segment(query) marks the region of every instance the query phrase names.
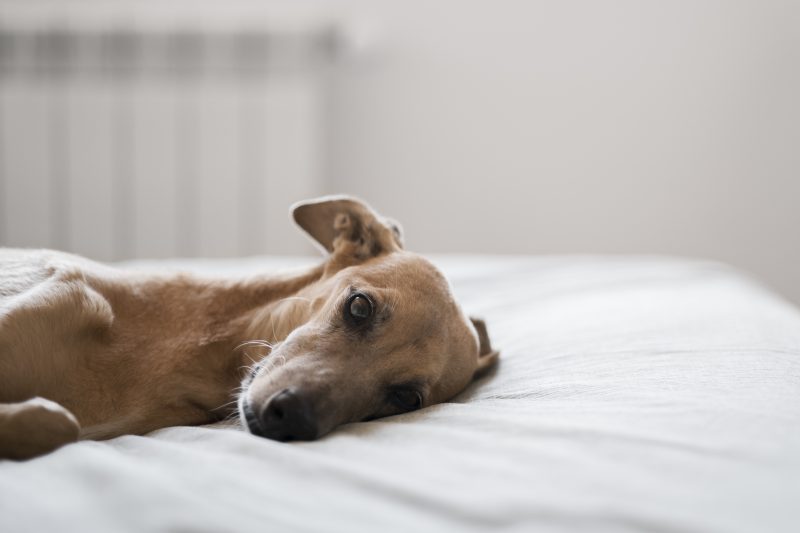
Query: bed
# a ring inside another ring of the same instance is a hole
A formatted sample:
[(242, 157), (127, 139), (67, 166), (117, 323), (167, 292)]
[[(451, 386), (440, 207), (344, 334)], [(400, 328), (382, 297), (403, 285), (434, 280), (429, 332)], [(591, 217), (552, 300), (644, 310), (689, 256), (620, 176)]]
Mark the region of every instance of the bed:
[[(502, 351), (502, 364), (451, 402), (392, 418), (345, 426), (316, 442), (280, 443), (254, 437), (231, 425), (167, 428), (145, 436), (127, 436), (104, 442), (81, 442), (27, 463), (0, 462), (0, 532), (57, 532), (433, 531), (437, 532), (508, 531), (800, 532), (800, 314), (796, 308), (732, 268), (717, 263), (657, 257), (526, 257), (446, 256), (433, 258), (451, 279), (456, 294), (469, 313), (486, 318), (494, 345)], [(310, 261), (275, 257), (229, 261), (149, 262), (130, 266), (182, 268), (226, 275), (246, 274)]]

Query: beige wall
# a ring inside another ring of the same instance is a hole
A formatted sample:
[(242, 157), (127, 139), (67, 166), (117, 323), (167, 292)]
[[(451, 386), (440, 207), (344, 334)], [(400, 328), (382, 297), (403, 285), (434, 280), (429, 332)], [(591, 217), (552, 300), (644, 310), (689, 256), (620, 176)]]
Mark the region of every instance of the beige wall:
[(577, 0), (564, 2), (505, 1), (467, 2), (459, 1), (345, 2), (344, 12), (370, 47), (343, 67), (335, 86), (330, 190), (359, 194), (404, 223), (410, 248), (425, 251), (560, 253), (565, 252), (662, 253), (717, 258), (751, 271), (800, 303), (800, 209), (800, 2), (752, 1), (696, 1), (662, 2)]

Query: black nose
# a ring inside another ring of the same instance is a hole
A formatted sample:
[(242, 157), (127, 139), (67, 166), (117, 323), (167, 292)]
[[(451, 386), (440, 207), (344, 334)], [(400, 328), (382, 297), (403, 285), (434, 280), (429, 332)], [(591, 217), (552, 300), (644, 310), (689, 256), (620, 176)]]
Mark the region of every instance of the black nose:
[(272, 397), (262, 410), (258, 418), (259, 434), (267, 438), (283, 441), (294, 440), (310, 440), (316, 438), (318, 432), (317, 421), (310, 403), (304, 395), (291, 389), (286, 389)]

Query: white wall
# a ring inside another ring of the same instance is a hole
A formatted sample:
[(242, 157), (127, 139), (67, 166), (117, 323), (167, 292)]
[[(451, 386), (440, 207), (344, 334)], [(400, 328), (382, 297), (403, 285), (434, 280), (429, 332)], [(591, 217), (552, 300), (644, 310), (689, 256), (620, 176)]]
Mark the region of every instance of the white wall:
[[(259, 24), (299, 10), (312, 18), (339, 20), (352, 31), (344, 32), (352, 46), (336, 70), (321, 122), (327, 124), (327, 143), (317, 165), (321, 172), (319, 192), (348, 192), (362, 196), (405, 225), (409, 247), (423, 252), (584, 253), (660, 253), (717, 258), (751, 271), (800, 303), (800, 209), (800, 2), (793, 0), (685, 0), (656, 2), (636, 0), (274, 0), (213, 2), (194, 0), (125, 1), (53, 0), (0, 0), (0, 6), (48, 14), (85, 14), (97, 18), (139, 16), (165, 25), (239, 19)], [(286, 221), (287, 198), (295, 194), (291, 180), (275, 181), (268, 203), (270, 251), (288, 251), (305, 243)]]
[(589, 252), (663, 253), (718, 258), (751, 271), (800, 302), (800, 103), (800, 2), (756, 1), (483, 1), (377, 1), (341, 2), (345, 16), (366, 36), (375, 35), (375, 47), (343, 67), (335, 87), (330, 191), (347, 191), (363, 196), (405, 225), (409, 247), (423, 251), (527, 252), (536, 253)]

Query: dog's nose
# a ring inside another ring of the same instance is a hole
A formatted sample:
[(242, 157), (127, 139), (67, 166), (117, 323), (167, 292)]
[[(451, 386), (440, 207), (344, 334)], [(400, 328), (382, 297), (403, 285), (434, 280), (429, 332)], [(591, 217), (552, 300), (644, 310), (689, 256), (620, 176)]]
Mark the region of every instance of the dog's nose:
[(285, 441), (292, 440), (310, 440), (316, 438), (318, 431), (316, 418), (309, 401), (302, 394), (291, 389), (285, 389), (273, 397), (262, 410), (259, 421), (262, 436), (275, 440)]

